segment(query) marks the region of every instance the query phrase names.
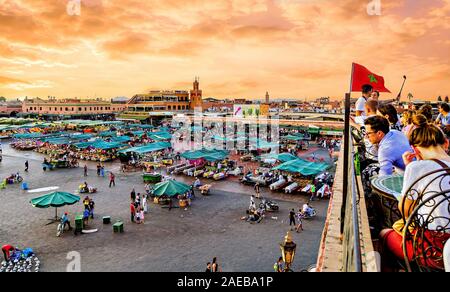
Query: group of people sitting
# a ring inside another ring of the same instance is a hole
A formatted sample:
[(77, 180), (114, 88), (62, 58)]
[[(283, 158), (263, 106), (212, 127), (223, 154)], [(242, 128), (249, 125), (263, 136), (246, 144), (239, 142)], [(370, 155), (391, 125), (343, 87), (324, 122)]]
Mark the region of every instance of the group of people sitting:
[[(427, 196), (445, 191), (450, 191), (450, 156), (448, 155), (449, 141), (445, 133), (450, 126), (450, 108), (448, 104), (444, 103), (440, 105), (438, 118), (434, 120), (431, 106), (426, 105), (416, 110), (405, 111), (400, 119), (395, 108), (392, 104), (382, 104), (373, 93), (372, 86), (364, 85), (362, 89), (363, 95), (356, 104), (356, 116), (353, 120), (353, 126), (359, 128), (364, 135), (364, 143), (366, 151), (361, 166), (364, 179), (364, 171), (375, 165), (379, 176), (388, 176), (396, 173), (404, 176), (403, 187), (399, 201), (398, 208), (403, 217), (401, 221), (405, 222), (413, 208), (420, 201), (426, 200)], [(380, 235), (385, 247), (385, 252), (395, 256), (400, 259), (404, 257), (402, 245), (402, 231), (398, 224), (394, 224), (394, 228), (383, 230)], [(448, 201), (444, 199), (442, 205), (438, 208), (421, 207), (419, 214), (431, 215), (435, 218), (446, 218), (447, 223), (450, 217), (450, 209)], [(440, 174), (432, 172), (440, 170), (448, 172), (439, 182), (435, 178)], [(428, 225), (430, 231), (439, 229), (437, 221)], [(414, 189), (414, 193), (408, 191)]]

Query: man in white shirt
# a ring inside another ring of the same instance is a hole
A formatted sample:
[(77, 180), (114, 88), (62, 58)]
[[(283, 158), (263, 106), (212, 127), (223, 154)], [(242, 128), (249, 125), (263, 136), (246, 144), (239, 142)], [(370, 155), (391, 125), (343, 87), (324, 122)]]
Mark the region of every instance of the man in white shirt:
[(373, 91), (373, 87), (371, 85), (367, 84), (366, 84), (362, 86), (362, 95), (357, 101), (355, 105), (356, 114), (357, 118), (359, 116), (364, 116), (366, 115), (365, 110), (365, 104), (367, 100), (371, 97)]

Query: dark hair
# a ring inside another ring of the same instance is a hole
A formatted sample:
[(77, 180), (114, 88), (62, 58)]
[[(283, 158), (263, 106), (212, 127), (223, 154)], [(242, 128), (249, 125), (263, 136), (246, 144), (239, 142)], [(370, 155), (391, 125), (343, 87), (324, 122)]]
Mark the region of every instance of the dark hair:
[(378, 97), (380, 96), (380, 92), (377, 90), (376, 90), (373, 92), (377, 94), (377, 98)]
[(373, 130), (376, 131), (381, 131), (385, 134), (389, 133), (390, 129), (389, 121), (385, 118), (381, 116), (374, 116), (366, 119), (364, 123), (366, 125), (370, 125)]
[(369, 84), (364, 84), (362, 87), (362, 93), (368, 93), (373, 90), (373, 86)]
[(441, 105), (440, 103), (440, 107), (443, 111), (447, 112), (450, 112), (450, 106), (446, 103), (442, 103)]
[(282, 256), (281, 258), (280, 256), (278, 260), (279, 261), (283, 260)]
[(424, 104), (426, 105), (422, 105), (418, 111), (417, 110), (417, 114), (419, 114), (423, 115), (427, 118), (428, 122), (432, 122), (433, 119), (432, 106), (428, 104)]
[(208, 262), (207, 261), (207, 265), (210, 265), (212, 263)]
[(376, 112), (378, 108), (378, 101), (374, 100), (371, 99), (366, 102), (366, 106), (373, 112)]
[(403, 113), (403, 116), (406, 120), (407, 125), (412, 124), (413, 122), (413, 116), (415, 115), (415, 111), (411, 110), (408, 110)]
[(379, 112), (384, 116), (388, 115), (388, 119), (391, 124), (395, 124), (398, 122), (398, 118), (397, 111), (393, 105), (389, 104), (384, 104), (386, 105), (380, 105), (378, 109)]
[(212, 263), (216, 263), (217, 258), (215, 256), (212, 261)]
[(409, 137), (409, 141), (412, 146), (426, 147), (442, 145), (445, 143), (446, 139), (444, 133), (439, 128), (432, 124), (428, 122), (427, 118), (423, 114), (418, 114), (413, 117), (413, 123), (416, 127), (411, 131)]

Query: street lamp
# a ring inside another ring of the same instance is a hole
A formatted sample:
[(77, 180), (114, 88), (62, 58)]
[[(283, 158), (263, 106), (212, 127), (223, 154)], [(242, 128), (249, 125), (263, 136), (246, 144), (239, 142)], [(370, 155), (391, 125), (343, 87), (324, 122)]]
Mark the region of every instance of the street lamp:
[(283, 243), (280, 243), (280, 247), (283, 259), (285, 266), (284, 271), (287, 272), (291, 271), (290, 266), (293, 262), (294, 260), (296, 247), (296, 243), (293, 242), (292, 239), (290, 232), (288, 231), (284, 241)]

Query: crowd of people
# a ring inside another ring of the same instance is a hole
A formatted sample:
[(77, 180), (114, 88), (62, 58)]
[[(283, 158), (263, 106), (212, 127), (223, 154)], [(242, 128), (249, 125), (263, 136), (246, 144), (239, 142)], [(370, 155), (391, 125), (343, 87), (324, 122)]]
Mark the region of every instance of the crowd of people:
[(140, 193), (136, 193), (135, 189), (133, 188), (130, 194), (130, 200), (131, 200), (130, 204), (131, 222), (133, 222), (139, 224), (144, 224), (145, 218), (145, 214), (147, 214), (149, 209), (148, 208), (148, 194), (146, 193), (141, 195)]
[[(400, 198), (398, 200), (398, 209), (402, 215), (403, 224), (409, 217), (413, 208), (419, 201), (423, 201), (433, 194), (450, 191), (450, 169), (449, 142), (448, 137), (450, 126), (450, 106), (446, 103), (442, 103), (439, 107), (439, 116), (434, 120), (431, 105), (425, 105), (417, 109), (404, 111), (400, 118), (395, 106), (391, 104), (382, 104), (374, 94), (372, 86), (364, 85), (362, 89), (362, 97), (356, 102), (356, 116), (352, 120), (353, 126), (361, 131), (364, 141), (358, 145), (364, 145), (365, 153), (361, 157), (361, 168), (363, 179), (369, 182), (365, 192), (370, 191), (370, 179), (375, 175), (382, 177), (398, 174), (403, 176), (403, 186)], [(393, 228), (382, 230), (380, 234), (382, 241), (382, 250), (384, 257), (394, 256), (402, 261), (404, 257), (403, 250), (402, 224), (395, 222)], [(431, 216), (435, 218), (442, 218), (448, 222), (450, 215), (449, 201), (443, 198), (442, 205), (436, 208), (420, 207), (418, 214)], [(438, 222), (433, 222), (427, 226), (431, 232), (444, 228), (448, 234), (449, 227), (440, 226)], [(448, 173), (438, 182), (436, 178), (438, 174), (432, 171), (444, 170)], [(450, 236), (440, 238), (444, 240), (450, 237)], [(408, 251), (413, 246), (407, 246)]]

